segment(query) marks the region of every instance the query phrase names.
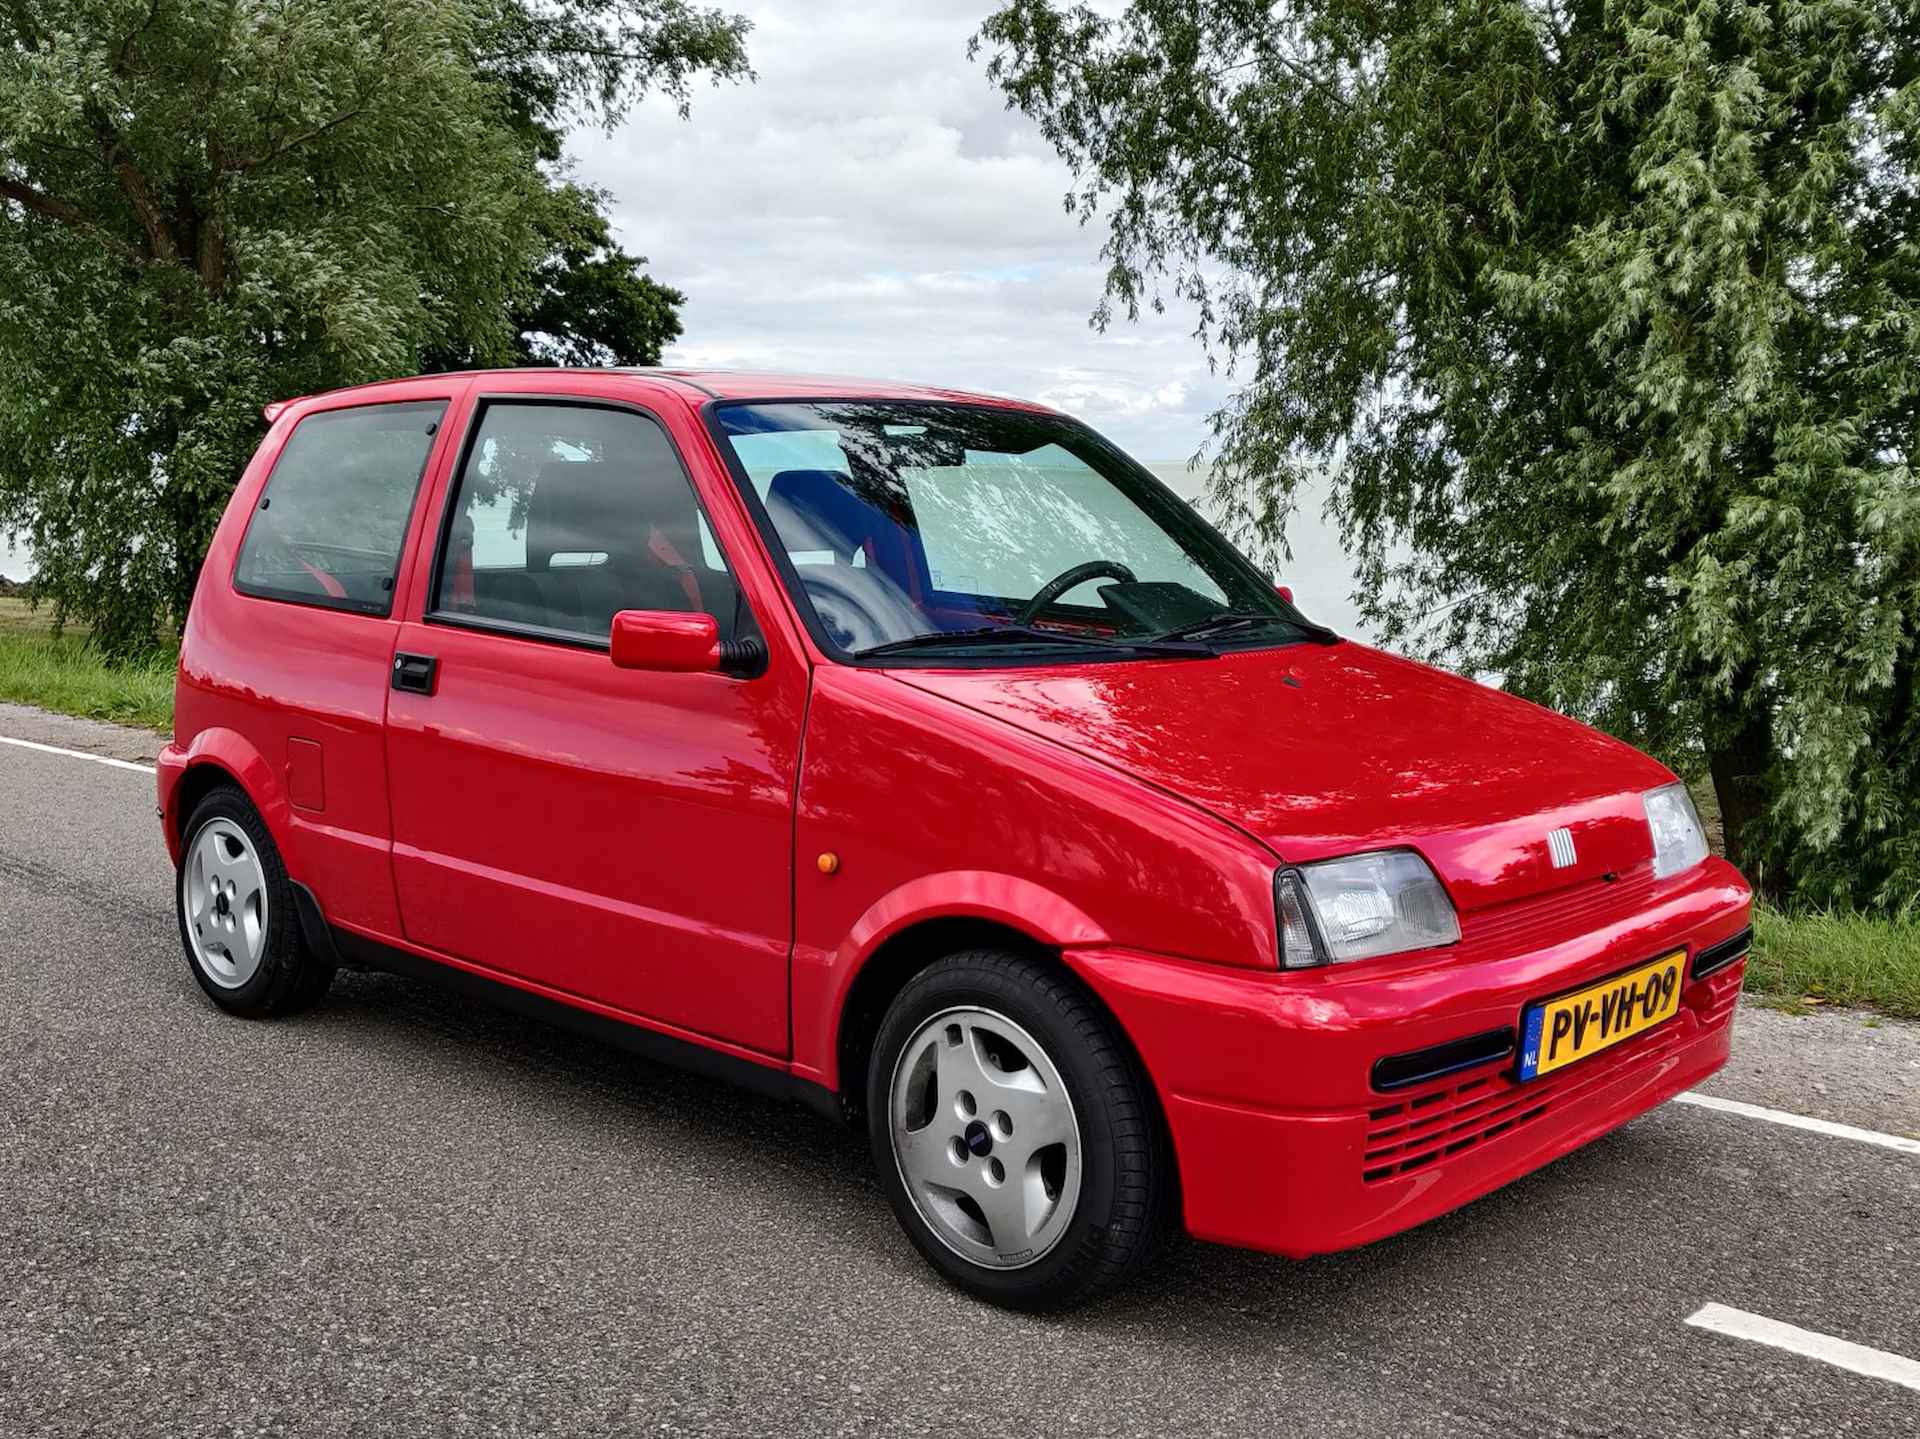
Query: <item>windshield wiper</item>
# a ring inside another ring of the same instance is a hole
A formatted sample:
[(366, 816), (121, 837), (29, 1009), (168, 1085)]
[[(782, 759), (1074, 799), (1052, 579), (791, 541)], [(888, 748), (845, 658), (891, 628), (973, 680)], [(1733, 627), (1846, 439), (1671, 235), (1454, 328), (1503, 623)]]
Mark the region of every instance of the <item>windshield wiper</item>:
[(1117, 637), (1097, 638), (1019, 625), (989, 626), (963, 631), (937, 631), (911, 636), (854, 652), (860, 658), (955, 648), (977, 647), (984, 644), (1063, 645), (1173, 656), (1213, 656), (1213, 650), (1199, 643), (1182, 643), (1164, 636), (1130, 639)]
[(1262, 623), (1277, 623), (1289, 626), (1317, 643), (1328, 644), (1336, 642), (1339, 637), (1335, 631), (1307, 620), (1270, 612), (1256, 612), (1227, 610), (1151, 636), (1152, 642), (1205, 641)]

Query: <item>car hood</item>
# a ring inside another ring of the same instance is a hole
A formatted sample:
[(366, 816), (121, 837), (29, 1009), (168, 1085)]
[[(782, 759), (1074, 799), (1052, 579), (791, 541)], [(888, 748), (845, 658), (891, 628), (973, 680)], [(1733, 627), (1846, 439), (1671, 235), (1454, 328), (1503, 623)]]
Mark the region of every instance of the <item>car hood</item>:
[[(1285, 861), (1300, 862), (1387, 847), (1412, 846), (1427, 856), (1463, 910), (1493, 905), (1633, 869), (1652, 858), (1641, 793), (1673, 778), (1664, 766), (1618, 740), (1514, 696), (1350, 641), (1233, 653), (1209, 660), (1146, 660), (1052, 668), (893, 671), (908, 684), (1066, 745), (1197, 804), (1263, 842)], [(1568, 829), (1575, 858), (1556, 866), (1547, 837), (1556, 828)]]

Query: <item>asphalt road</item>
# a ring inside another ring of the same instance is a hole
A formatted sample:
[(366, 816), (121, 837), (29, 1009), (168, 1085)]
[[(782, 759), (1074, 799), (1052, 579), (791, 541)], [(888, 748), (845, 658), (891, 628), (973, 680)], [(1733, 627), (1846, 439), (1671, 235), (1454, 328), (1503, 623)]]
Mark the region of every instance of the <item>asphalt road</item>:
[[(965, 1300), (934, 1279), (895, 1229), (858, 1138), (804, 1112), (685, 1077), (390, 977), (345, 974), (319, 1009), (289, 1023), (237, 1022), (204, 1001), (181, 959), (148, 775), (0, 744), (0, 1434), (114, 1435), (664, 1433), (1295, 1435), (1916, 1435), (1920, 1391), (1684, 1324), (1712, 1301), (1911, 1358), (1920, 1356), (1920, 1156), (1675, 1104), (1461, 1212), (1368, 1250), (1302, 1264), (1190, 1243), (1174, 1249), (1142, 1286), (1064, 1320), (1015, 1317)], [(1801, 1022), (1745, 1014), (1739, 1062), (1714, 1092), (1895, 1133), (1920, 1129), (1920, 1031), (1843, 1015)], [(24, 734), (14, 711), (0, 714), (0, 734)]]

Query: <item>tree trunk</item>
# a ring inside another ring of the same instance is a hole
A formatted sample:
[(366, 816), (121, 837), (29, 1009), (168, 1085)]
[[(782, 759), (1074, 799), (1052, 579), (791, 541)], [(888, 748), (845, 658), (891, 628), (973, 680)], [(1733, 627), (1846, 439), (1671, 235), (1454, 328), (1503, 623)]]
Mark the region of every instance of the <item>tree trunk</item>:
[(174, 547), (169, 588), (171, 614), (166, 617), (174, 627), (176, 635), (184, 636), (190, 607), (204, 561), (204, 546), (200, 543), (191, 511), (176, 503), (174, 522)]
[[(167, 583), (170, 614), (159, 618), (162, 634), (170, 623), (176, 635), (184, 635), (191, 603), (213, 530), (224, 506), (216, 501), (202, 501), (176, 482), (168, 486), (165, 502), (172, 531), (171, 565)], [(173, 454), (179, 443), (179, 430), (175, 429), (164, 438), (162, 453)], [(212, 504), (212, 514), (203, 513), (203, 505)]]
[(1726, 856), (1762, 891), (1777, 898), (1783, 881), (1781, 875), (1761, 869), (1758, 830), (1769, 800), (1768, 772), (1774, 759), (1771, 718), (1751, 668), (1744, 667), (1735, 675), (1731, 695), (1711, 699), (1706, 703), (1705, 746), (1709, 770), (1720, 809)]

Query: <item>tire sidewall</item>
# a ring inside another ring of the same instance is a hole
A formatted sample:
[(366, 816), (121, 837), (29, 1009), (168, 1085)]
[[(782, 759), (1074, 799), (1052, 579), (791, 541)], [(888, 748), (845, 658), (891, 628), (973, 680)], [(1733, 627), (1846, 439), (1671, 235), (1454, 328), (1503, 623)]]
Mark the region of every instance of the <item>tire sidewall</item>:
[[(866, 1088), (870, 1146), (880, 1182), (915, 1247), (945, 1276), (974, 1294), (1011, 1307), (1046, 1310), (1072, 1302), (1093, 1277), (1117, 1200), (1121, 1155), (1096, 1058), (1069, 1019), (1044, 992), (1004, 972), (969, 963), (973, 956), (963, 955), (935, 966), (910, 982), (890, 1007), (877, 1035)], [(994, 1269), (972, 1262), (948, 1247), (926, 1222), (908, 1192), (892, 1147), (892, 1082), (902, 1049), (927, 1020), (945, 1009), (971, 1005), (999, 1012), (1022, 1027), (1042, 1046), (1061, 1077), (1073, 1105), (1081, 1146), (1081, 1188), (1072, 1220), (1055, 1245), (1037, 1262), (1015, 1269)], [(1072, 976), (1060, 975), (1063, 989)]]
[[(175, 881), (176, 918), (187, 965), (203, 991), (219, 1006), (239, 1015), (266, 1014), (287, 990), (301, 957), (292, 927), (297, 923), (290, 879), (269, 831), (251, 803), (239, 791), (224, 785), (209, 792), (195, 808), (187, 824)], [(196, 955), (192, 941), (185, 892), (189, 862), (194, 847), (206, 825), (222, 818), (242, 828), (258, 857), (265, 880), (269, 914), (264, 952), (254, 975), (243, 985), (231, 987), (220, 985), (206, 973)]]

